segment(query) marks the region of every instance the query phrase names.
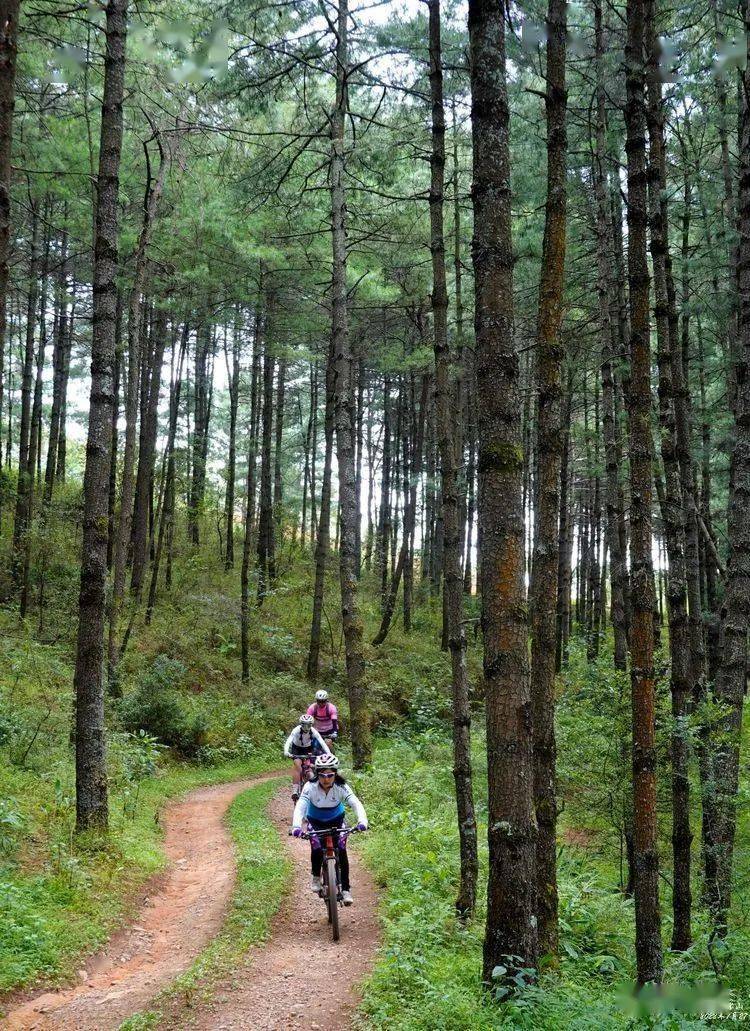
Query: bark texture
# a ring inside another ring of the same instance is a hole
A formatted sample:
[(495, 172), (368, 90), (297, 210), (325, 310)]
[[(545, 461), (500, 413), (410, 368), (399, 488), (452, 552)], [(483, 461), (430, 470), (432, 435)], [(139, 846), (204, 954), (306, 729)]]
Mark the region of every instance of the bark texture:
[[(738, 286), (739, 290), (739, 334), (735, 366), (735, 439), (731, 457), (730, 490), (727, 525), (729, 545), (725, 591), (720, 617), (720, 664), (715, 685), (716, 698), (726, 709), (717, 729), (714, 757), (716, 812), (713, 844), (716, 879), (713, 896), (709, 899), (719, 931), (725, 933), (731, 897), (743, 707), (747, 670), (747, 638), (750, 619), (750, 65), (746, 65), (742, 77), (742, 104), (740, 149)], [(744, 29), (750, 54), (750, 2), (743, 9)]]
[(430, 240), (433, 278), (432, 303), (434, 330), (436, 421), (440, 461), (441, 499), (444, 531), (443, 544), (444, 585), (448, 639), (451, 660), (453, 725), (453, 772), (455, 781), (460, 855), (460, 881), (455, 910), (462, 919), (471, 916), (475, 906), (478, 870), (477, 831), (472, 787), (469, 688), (466, 661), (466, 640), (463, 622), (463, 582), (460, 557), (460, 537), (458, 459), (451, 408), (451, 358), (448, 339), (448, 297), (446, 281), (444, 228), (443, 221), (445, 169), (445, 123), (441, 45), (440, 0), (429, 0), (429, 69), (432, 109), (432, 144), (430, 200)]
[(345, 171), (345, 121), (348, 108), (348, 0), (339, 0), (336, 54), (336, 102), (330, 118), (331, 129), (330, 187), (332, 239), (332, 339), (335, 375), (335, 426), (339, 481), (340, 533), (339, 555), (341, 596), (353, 761), (355, 768), (361, 768), (369, 762), (371, 755), (370, 725), (365, 696), (365, 674), (363, 648), (363, 626), (357, 596), (356, 520), (359, 507), (356, 494), (352, 353), (349, 337), (346, 273), (347, 263)]
[(661, 981), (663, 966), (658, 884), (659, 873), (657, 843), (654, 643), (654, 584), (652, 562), (652, 488), (653, 446), (651, 427), (649, 280), (647, 257), (647, 199), (644, 39), (645, 0), (627, 0), (626, 92), (628, 263), (630, 325), (629, 444), (631, 501), (631, 680), (632, 690), (634, 837), (634, 878), (637, 976), (640, 984)]
[(107, 829), (108, 811), (104, 713), (104, 626), (107, 571), (108, 505), (117, 297), (115, 281), (118, 269), (118, 195), (123, 126), (123, 103), (128, 0), (110, 0), (106, 9), (106, 47), (94, 244), (93, 324), (90, 404), (84, 482), (84, 513), (75, 682), (76, 714), (76, 829)]
[(681, 383), (681, 357), (671, 345), (670, 338), (675, 334), (677, 323), (673, 307), (674, 292), (670, 270), (664, 146), (664, 121), (654, 0), (646, 0), (646, 47), (647, 119), (649, 143), (648, 190), (650, 240), (654, 285), (657, 345), (659, 414), (665, 492), (662, 510), (665, 541), (669, 564), (667, 585), (671, 673), (672, 725), (670, 746), (672, 767), (673, 925), (672, 948), (686, 950), (691, 942), (690, 834), (687, 713), (692, 691), (691, 643), (688, 622), (684, 508), (677, 445), (673, 356), (677, 358), (679, 379)]
[(517, 962), (536, 967), (538, 951), (535, 862), (536, 828), (533, 785), (532, 718), (527, 647), (528, 617), (524, 586), (524, 530), (522, 506), (523, 459), (518, 356), (514, 337), (509, 136), (509, 112), (506, 82), (504, 12), (493, 0), (469, 0), (469, 22), (473, 137), (473, 176), (474, 233), (472, 252), (475, 277), (475, 321), (479, 430), (479, 521), (481, 536), (481, 577), (487, 733), (489, 873), (483, 967), (484, 980), (490, 983), (496, 966), (503, 965), (511, 972)]
[(538, 829), (536, 846), (537, 915), (540, 953), (556, 954), (558, 943), (558, 924), (556, 816), (555, 657), (559, 546), (558, 524), (562, 446), (562, 369), (564, 354), (561, 332), (566, 242), (566, 171), (567, 141), (566, 122), (567, 100), (565, 64), (566, 60), (567, 0), (550, 0), (547, 17), (546, 119), (547, 123), (547, 188), (538, 317), (536, 363), (537, 471), (535, 481), (535, 527), (530, 595), (531, 615), (531, 692), (533, 709), (535, 810)]
[[(2, 438), (4, 399), (5, 351), (9, 270), (9, 263), (11, 247), (11, 218), (10, 205), (12, 126), (15, 103), (18, 24), (20, 7), (20, 0), (3, 0), (0, 4), (0, 442)], [(0, 467), (2, 464), (2, 450), (0, 446)]]

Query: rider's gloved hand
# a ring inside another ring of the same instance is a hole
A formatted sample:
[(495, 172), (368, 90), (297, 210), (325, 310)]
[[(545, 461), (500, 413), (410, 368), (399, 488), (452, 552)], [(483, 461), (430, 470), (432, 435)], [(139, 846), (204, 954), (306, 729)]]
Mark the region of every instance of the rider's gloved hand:
[(296, 828), (293, 828), (292, 835), (296, 838), (298, 838), (302, 836), (302, 829), (298, 827), (294, 827)]
[(357, 830), (360, 831), (365, 831), (368, 829), (368, 825), (365, 823), (361, 822), (357, 824)]

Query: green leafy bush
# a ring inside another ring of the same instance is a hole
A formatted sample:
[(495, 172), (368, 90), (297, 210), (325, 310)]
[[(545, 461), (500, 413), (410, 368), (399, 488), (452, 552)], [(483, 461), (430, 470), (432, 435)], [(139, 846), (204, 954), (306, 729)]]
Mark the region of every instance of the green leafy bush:
[(111, 786), (123, 796), (123, 813), (131, 819), (135, 818), (139, 801), (141, 785), (146, 779), (157, 775), (160, 755), (165, 747), (154, 736), (141, 729), (136, 733), (127, 732), (113, 735), (109, 756), (109, 768)]
[(44, 918), (38, 914), (37, 900), (33, 883), (25, 890), (0, 879), (0, 911), (3, 915), (0, 925), (0, 991), (23, 981), (30, 972), (50, 970), (54, 961), (54, 930)]
[(123, 729), (133, 734), (138, 734), (142, 731), (170, 747), (182, 757), (195, 758), (204, 743), (207, 727), (205, 718), (200, 714), (188, 714), (176, 689), (186, 672), (184, 664), (164, 656), (158, 656), (135, 692), (125, 697), (119, 704), (119, 717)]
[(0, 857), (11, 855), (16, 850), (20, 838), (27, 828), (27, 822), (12, 800), (0, 800)]

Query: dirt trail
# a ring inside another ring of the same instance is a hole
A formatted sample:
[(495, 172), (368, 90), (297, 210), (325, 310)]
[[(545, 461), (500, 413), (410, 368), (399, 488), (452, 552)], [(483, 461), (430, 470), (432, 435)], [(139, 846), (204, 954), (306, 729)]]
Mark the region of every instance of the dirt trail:
[(224, 820), (228, 806), (241, 791), (280, 776), (275, 773), (228, 784), (199, 789), (169, 806), (162, 817), (165, 828), (164, 848), (170, 864), (167, 872), (152, 883), (152, 895), (144, 898), (134, 925), (116, 934), (106, 947), (82, 966), (82, 984), (62, 991), (47, 992), (11, 1009), (1, 1027), (29, 1031), (44, 1029), (95, 1031), (117, 1028), (126, 1017), (145, 1008), (157, 993), (188, 967), (221, 926), (234, 883), (236, 870), (232, 841)]
[(187, 1031), (287, 1031), (304, 1027), (311, 1031), (350, 1031), (352, 1016), (360, 998), (359, 984), (372, 967), (380, 933), (376, 910), (377, 898), (373, 881), (354, 850), (350, 851), (351, 879), (355, 905), (340, 911), (341, 942), (332, 943), (323, 902), (310, 891), (309, 844), (287, 837), (292, 809), (285, 788), (272, 802), (269, 810), (288, 847), (294, 866), (294, 883), (289, 896), (272, 923), (270, 940), (249, 953), (245, 963), (235, 970), (231, 977), (216, 988), (211, 1002), (178, 1009), (168, 1015), (161, 1026)]

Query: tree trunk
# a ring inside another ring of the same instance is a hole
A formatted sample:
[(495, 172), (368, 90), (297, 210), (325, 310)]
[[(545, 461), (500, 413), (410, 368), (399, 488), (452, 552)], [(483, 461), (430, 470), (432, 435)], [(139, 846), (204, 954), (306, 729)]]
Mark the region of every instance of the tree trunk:
[(690, 877), (689, 751), (686, 722), (692, 690), (691, 642), (688, 623), (684, 509), (677, 448), (674, 379), (682, 380), (681, 358), (669, 342), (677, 320), (672, 315), (667, 259), (669, 246), (664, 148), (664, 121), (654, 0), (646, 0), (646, 80), (648, 93), (647, 116), (649, 139), (648, 191), (659, 377), (658, 393), (662, 459), (664, 468), (665, 500), (663, 511), (664, 534), (669, 564), (667, 588), (671, 669), (672, 726), (670, 744), (672, 771), (673, 922), (672, 949), (685, 951), (691, 944), (691, 900)]
[(114, 557), (115, 536), (116, 528), (117, 466), (117, 459), (119, 443), (119, 435), (118, 431), (120, 386), (122, 375), (123, 356), (122, 351), (122, 323), (123, 311), (121, 290), (117, 290), (117, 303), (115, 341), (115, 359), (113, 389), (113, 402), (111, 426), (111, 446), (108, 509), (108, 538), (107, 561), (108, 569), (111, 573)]
[[(390, 587), (386, 600), (379, 630), (372, 643), (377, 646), (383, 643), (389, 631), (395, 609), (399, 586), (403, 575), (405, 582), (405, 594), (406, 596), (406, 572), (408, 565), (410, 548), (414, 531), (416, 511), (417, 485), (421, 472), (421, 461), (428, 394), (429, 378), (425, 375), (423, 380), (416, 435), (413, 445), (413, 453), (415, 465), (410, 474), (406, 443), (407, 437), (403, 438), (404, 508), (402, 539), (397, 562), (391, 580)], [(408, 599), (405, 595), (405, 610), (408, 608)]]
[(225, 355), (229, 380), (230, 405), (229, 444), (226, 480), (225, 514), (226, 536), (225, 572), (234, 567), (234, 524), (236, 457), (236, 430), (239, 394), (241, 339), (241, 317), (239, 307), (233, 330), (232, 345), (232, 363), (230, 371), (225, 338)]
[(118, 657), (118, 629), (125, 588), (127, 555), (131, 534), (134, 486), (134, 459), (141, 373), (141, 351), (144, 332), (140, 288), (135, 284), (131, 291), (128, 309), (128, 365), (125, 410), (126, 425), (119, 510), (113, 553), (113, 571), (109, 610), (108, 655), (109, 692), (116, 697), (121, 693), (117, 675)]
[(318, 440), (319, 378), (319, 368), (316, 354), (313, 361), (312, 376), (312, 400), (311, 418), (312, 424), (310, 454), (310, 477), (309, 481), (310, 501), (310, 538), (317, 537), (316, 476)]
[(25, 349), (22, 366), (21, 409), (19, 432), (17, 490), (12, 546), (12, 572), (15, 585), (20, 588), (23, 574), (25, 536), (29, 528), (31, 487), (33, 480), (33, 469), (29, 468), (35, 330), (36, 326), (38, 295), (38, 229), (39, 223), (37, 203), (30, 199), (31, 217), (31, 232), (29, 258), (29, 273), (26, 318)]
[(536, 359), (537, 471), (535, 485), (533, 562), (530, 589), (531, 625), (531, 688), (534, 741), (534, 795), (538, 832), (536, 842), (537, 919), (540, 953), (555, 955), (558, 947), (556, 849), (556, 750), (554, 726), (555, 698), (555, 655), (559, 544), (558, 526), (562, 441), (562, 367), (565, 350), (560, 337), (562, 313), (566, 242), (566, 169), (567, 147), (566, 120), (567, 99), (565, 70), (567, 13), (565, 0), (549, 0), (547, 19), (546, 115), (547, 127), (547, 189), (539, 303)]
[(79, 831), (91, 829), (106, 830), (108, 818), (103, 676), (105, 597), (107, 574), (107, 505), (110, 458), (117, 295), (116, 280), (118, 272), (118, 198), (127, 21), (127, 0), (109, 0), (106, 10), (106, 47), (94, 245), (93, 324), (90, 404), (83, 494), (84, 504), (82, 557), (75, 679), (76, 713), (76, 824)]
[(142, 415), (133, 518), (133, 552), (130, 590), (136, 598), (140, 599), (148, 552), (148, 529), (150, 486), (153, 480), (158, 424), (158, 406), (161, 384), (161, 374), (167, 338), (167, 312), (160, 309), (157, 313), (153, 330), (154, 342), (150, 367), (144, 381), (145, 388), (142, 404)]
[(257, 549), (258, 567), (258, 581), (257, 604), (262, 605), (269, 587), (275, 579), (275, 532), (273, 513), (272, 478), (273, 383), (275, 358), (270, 353), (268, 336), (266, 332), (263, 359), (263, 397), (259, 523)]
[[(65, 364), (64, 355), (67, 339), (68, 321), (67, 290), (68, 268), (68, 237), (67, 230), (63, 229), (60, 245), (60, 258), (56, 291), (57, 295), (56, 302), (58, 314), (53, 343), (53, 390), (48, 439), (48, 445), (45, 472), (44, 503), (45, 509), (50, 504), (55, 480), (57, 452), (61, 421), (63, 376)], [(67, 218), (67, 209), (62, 217)]]
[(440, 0), (429, 0), (429, 68), (432, 108), (432, 140), (430, 206), (430, 235), (433, 281), (432, 299), (435, 363), (435, 393), (444, 533), (443, 552), (448, 638), (451, 660), (453, 726), (453, 773), (455, 782), (460, 856), (460, 880), (456, 908), (459, 917), (465, 919), (474, 912), (478, 872), (477, 834), (472, 785), (469, 689), (466, 662), (466, 640), (463, 622), (463, 589), (460, 560), (460, 540), (458, 459), (450, 400), (451, 387), (450, 376), (451, 358), (448, 341), (448, 296), (446, 282), (444, 228), (443, 223), (445, 152), (445, 124), (441, 46)]
[(362, 463), (364, 443), (364, 385), (365, 381), (364, 362), (361, 354), (356, 358), (357, 380), (355, 423), (354, 429), (356, 450), (355, 455), (355, 495), (356, 503), (355, 526), (355, 564), (358, 577), (362, 566), (362, 547), (361, 532), (362, 514), (361, 510), (362, 502)]
[[(5, 362), (5, 346), (7, 331), (9, 264), (12, 245), (10, 212), (11, 200), (10, 196), (12, 169), (11, 162), (13, 113), (15, 105), (18, 22), (19, 18), (20, 0), (4, 0), (0, 9), (0, 467), (2, 454)], [(3, 500), (0, 496), (0, 514)]]
[(43, 215), (46, 226), (41, 288), (39, 308), (39, 341), (36, 358), (36, 369), (31, 419), (29, 467), (31, 479), (31, 491), (41, 480), (41, 462), (43, 379), (46, 358), (47, 338), (47, 307), (50, 259), (51, 229), (48, 224), (52, 211), (52, 206), (47, 200)]
[(380, 501), (380, 506), (375, 547), (375, 564), (380, 584), (381, 605), (385, 605), (387, 598), (388, 570), (388, 555), (391, 531), (391, 436), (390, 377), (386, 374), (384, 378), (383, 409), (383, 434)]
[(280, 544), (283, 536), (283, 496), (282, 457), (286, 367), (286, 358), (281, 358), (278, 365), (275, 412), (274, 471), (273, 508), (273, 520)]
[(34, 498), (35, 488), (41, 481), (40, 456), (41, 450), (43, 379), (47, 340), (47, 298), (51, 232), (48, 225), (52, 206), (46, 201), (43, 216), (46, 224), (44, 254), (42, 270), (42, 282), (39, 309), (39, 340), (36, 359), (36, 369), (30, 427), (29, 450), (27, 466), (26, 501), (26, 530), (22, 544), (23, 558), (19, 614), (22, 620), (27, 616), (30, 584), (31, 544), (30, 534), (34, 511)]
[(558, 526), (559, 539), (557, 588), (555, 664), (556, 673), (568, 662), (568, 628), (570, 609), (572, 554), (572, 518), (570, 500), (571, 433), (570, 428), (573, 381), (572, 374), (572, 367), (569, 366), (565, 391), (565, 406), (562, 420), (563, 434), (560, 475), (560, 506)]
[(241, 680), (246, 686), (249, 682), (249, 586), (250, 560), (255, 521), (256, 456), (257, 452), (260, 378), (261, 374), (262, 318), (260, 310), (255, 313), (255, 327), (252, 363), (248, 454), (245, 507), (245, 518), (241, 573)]
[(491, 0), (469, 0), (469, 27), (473, 131), (473, 171), (474, 239), (476, 370), (478, 386), (481, 558), (488, 767), (489, 874), (483, 968), (484, 981), (491, 983), (494, 969), (502, 964), (512, 977), (516, 965), (537, 967), (534, 789), (531, 705), (527, 649), (528, 623), (524, 585), (524, 533), (522, 503), (522, 456), (518, 357), (513, 329), (513, 257), (512, 253), (509, 137), (509, 112), (506, 83), (504, 11)]
[(624, 602), (625, 590), (625, 557), (622, 552), (619, 531), (621, 515), (620, 508), (621, 496), (619, 483), (621, 451), (615, 407), (615, 390), (613, 368), (611, 310), (613, 295), (608, 237), (610, 226), (607, 197), (606, 124), (604, 73), (602, 65), (604, 52), (604, 37), (601, 1), (595, 0), (596, 70), (596, 111), (595, 156), (593, 171), (596, 207), (597, 277), (601, 342), (601, 369), (603, 432), (605, 457), (606, 540), (610, 558), (610, 606), (614, 643), (614, 668), (623, 673), (627, 667), (627, 633)]
[(324, 596), (325, 573), (330, 547), (331, 492), (332, 462), (335, 421), (335, 405), (334, 388), (335, 378), (332, 344), (326, 365), (324, 431), (325, 443), (324, 462), (317, 536), (315, 554), (315, 570), (310, 640), (306, 670), (307, 679), (313, 682), (317, 679), (319, 668), (320, 641)]
[[(742, 74), (743, 105), (741, 115), (739, 209), (739, 340), (736, 349), (736, 392), (734, 443), (731, 457), (730, 488), (727, 522), (729, 553), (724, 597), (720, 615), (720, 663), (715, 685), (716, 700), (727, 708), (715, 731), (714, 760), (716, 800), (716, 814), (713, 845), (716, 870), (715, 890), (709, 899), (716, 926), (721, 934), (725, 933), (731, 898), (733, 858), (737, 817), (736, 813), (743, 707), (747, 676), (747, 640), (750, 611), (750, 110), (747, 99), (750, 94), (750, 66), (748, 62)], [(743, 7), (744, 30), (750, 54), (750, 2)]]
[(188, 539), (196, 549), (200, 543), (200, 521), (205, 493), (206, 461), (210, 415), (213, 371), (212, 362), (214, 342), (213, 337), (213, 327), (209, 324), (205, 324), (197, 331), (196, 342), (194, 391), (194, 419), (192, 449), (192, 476), (188, 512)]
[(175, 491), (175, 443), (182, 383), (182, 374), (189, 337), (189, 328), (187, 321), (183, 324), (175, 379), (171, 387), (170, 400), (168, 433), (165, 451), (164, 493), (161, 510), (156, 548), (151, 574), (145, 617), (146, 626), (150, 624), (156, 597), (162, 555), (165, 541), (170, 535), (174, 513)]
[(639, 984), (661, 981), (663, 968), (658, 885), (659, 875), (657, 841), (654, 651), (654, 594), (651, 523), (653, 448), (651, 425), (649, 274), (647, 260), (647, 203), (644, 76), (644, 0), (627, 0), (626, 108), (628, 203), (628, 274), (630, 293), (630, 382), (628, 391), (630, 431), (629, 443), (631, 498), (631, 679), (632, 687), (635, 898), (637, 975)]
[(66, 343), (62, 353), (63, 366), (62, 377), (60, 418), (55, 469), (56, 481), (65, 483), (66, 470), (67, 436), (66, 432), (67, 418), (67, 396), (75, 320), (76, 298), (76, 288), (75, 267), (73, 267), (71, 276), (72, 292), (72, 300), (66, 335)]
[[(117, 637), (119, 618), (124, 596), (127, 554), (131, 539), (135, 482), (134, 477), (134, 462), (143, 340), (145, 333), (142, 323), (142, 301), (148, 270), (147, 256), (170, 161), (166, 153), (161, 149), (161, 159), (156, 178), (152, 183), (149, 173), (146, 185), (141, 228), (133, 259), (133, 281), (128, 302), (128, 377), (125, 409), (126, 427), (119, 515), (113, 550), (113, 582), (110, 602), (108, 655), (110, 690), (116, 696), (119, 692), (117, 677), (118, 652)], [(136, 570), (136, 595), (140, 592), (143, 566), (140, 561)]]
[(331, 136), (330, 185), (332, 239), (332, 339), (335, 373), (335, 419), (341, 529), (339, 553), (342, 618), (345, 646), (351, 735), (354, 767), (358, 769), (369, 763), (371, 755), (370, 722), (366, 703), (364, 662), (362, 641), (363, 629), (357, 597), (356, 530), (357, 513), (355, 455), (353, 432), (353, 410), (352, 355), (349, 337), (346, 273), (347, 263), (345, 169), (345, 122), (348, 109), (348, 81), (349, 68), (348, 45), (348, 0), (338, 0), (338, 19), (336, 45), (336, 102), (330, 117)]

